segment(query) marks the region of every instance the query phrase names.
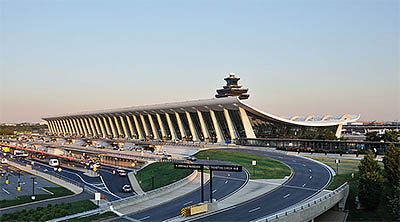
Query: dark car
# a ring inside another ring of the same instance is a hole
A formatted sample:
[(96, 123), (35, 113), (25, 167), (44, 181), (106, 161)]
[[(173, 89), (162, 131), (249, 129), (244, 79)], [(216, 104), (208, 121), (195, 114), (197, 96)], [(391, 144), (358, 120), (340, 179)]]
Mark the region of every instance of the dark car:
[(126, 171), (122, 169), (118, 169), (117, 172), (119, 176), (127, 176), (127, 172)]
[(188, 158), (187, 156), (187, 160), (192, 161), (196, 161), (197, 159), (197, 158), (193, 156), (189, 156)]
[(132, 189), (130, 185), (125, 185), (122, 187), (122, 191), (125, 193), (133, 192), (132, 191)]

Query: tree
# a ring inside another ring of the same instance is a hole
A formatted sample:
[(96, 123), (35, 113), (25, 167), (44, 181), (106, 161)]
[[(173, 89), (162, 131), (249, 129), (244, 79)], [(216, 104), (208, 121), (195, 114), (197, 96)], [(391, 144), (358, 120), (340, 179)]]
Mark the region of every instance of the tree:
[(381, 169), (379, 165), (377, 160), (374, 160), (374, 154), (370, 149), (364, 157), (360, 162), (359, 167), (360, 176), (359, 187), (359, 198), (363, 206), (369, 210), (375, 210), (379, 204), (382, 191), (383, 187), (383, 177), (381, 174)]
[(384, 135), (382, 136), (382, 140), (384, 140), (386, 142), (397, 142), (399, 141), (398, 138), (397, 132), (393, 131), (386, 131)]
[(389, 213), (391, 214), (393, 221), (400, 221), (400, 186), (394, 186), (394, 187), (391, 192), (388, 196), (388, 205)]
[(392, 186), (400, 186), (400, 147), (395, 147), (394, 144), (390, 144), (386, 152), (385, 153), (383, 160), (384, 166), (385, 171), (387, 175), (387, 178)]
[(378, 136), (378, 132), (374, 131), (376, 132), (370, 132), (366, 133), (366, 140), (369, 141), (380, 141), (380, 137)]

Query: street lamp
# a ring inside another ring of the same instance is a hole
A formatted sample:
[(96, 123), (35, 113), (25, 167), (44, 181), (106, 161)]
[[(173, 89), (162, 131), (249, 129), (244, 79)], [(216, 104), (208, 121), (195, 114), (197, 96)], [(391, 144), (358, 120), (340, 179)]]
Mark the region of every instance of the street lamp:
[(35, 200), (34, 190), (35, 180), (37, 178), (33, 177), (31, 178), (32, 180), (32, 198), (31, 196), (32, 200)]

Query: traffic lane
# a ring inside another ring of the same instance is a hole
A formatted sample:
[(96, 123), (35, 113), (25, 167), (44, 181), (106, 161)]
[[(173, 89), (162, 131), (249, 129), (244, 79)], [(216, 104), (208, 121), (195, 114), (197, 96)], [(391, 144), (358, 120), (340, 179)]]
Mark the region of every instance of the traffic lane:
[[(201, 192), (200, 188), (182, 197), (173, 200), (169, 202), (153, 208), (140, 212), (135, 213), (127, 216), (128, 217), (143, 221), (147, 220), (152, 221), (161, 221), (169, 219), (173, 217), (179, 216), (181, 214), (180, 210), (184, 207), (200, 203), (201, 199)], [(219, 199), (224, 197), (235, 191), (241, 187), (246, 181), (246, 176), (245, 172), (230, 173), (229, 177), (227, 172), (215, 171), (215, 175), (213, 179), (213, 187), (215, 191), (213, 194), (215, 199)], [(209, 182), (204, 187), (204, 200), (207, 201), (209, 200)], [(121, 218), (116, 221), (127, 221), (128, 219)], [(231, 178), (227, 180), (226, 177)], [(226, 180), (230, 182), (225, 183)]]
[[(291, 180), (286, 183), (286, 185), (279, 188), (273, 192), (263, 196), (259, 197), (254, 200), (234, 207), (226, 211), (209, 216), (201, 218), (195, 221), (249, 221), (264, 217), (273, 213), (284, 209), (304, 200), (317, 193), (321, 189), (323, 189), (329, 182), (331, 178), (330, 172), (323, 166), (312, 161), (302, 158), (294, 156), (284, 156), (283, 154), (260, 151), (248, 150), (234, 150), (236, 151), (250, 153), (258, 155), (265, 156), (275, 159), (278, 159), (291, 167), (295, 172)], [(307, 182), (309, 183), (304, 188), (303, 184)], [(313, 174), (313, 176), (310, 180), (309, 174)], [(311, 172), (308, 170), (312, 168)]]
[(129, 180), (127, 176), (120, 176), (116, 173), (115, 175), (111, 172), (103, 169), (99, 169), (98, 172), (102, 177), (109, 190), (113, 193), (120, 197), (124, 198), (136, 195), (134, 192), (126, 193), (122, 192), (122, 187), (125, 185), (129, 185), (132, 187)]
[(80, 184), (85, 185), (91, 189), (102, 194), (107, 200), (112, 201), (123, 198), (119, 196), (110, 191), (105, 183), (103, 182), (102, 177), (92, 177), (86, 176), (83, 172), (66, 167), (63, 166), (57, 167), (62, 169), (61, 172), (53, 170), (55, 168), (50, 166), (45, 162), (40, 160), (34, 159), (27, 160), (23, 159), (24, 160), (19, 160), (20, 163), (31, 164), (32, 160), (34, 163), (35, 161), (34, 168), (50, 175), (54, 175), (55, 176), (60, 175), (63, 177), (73, 181)]

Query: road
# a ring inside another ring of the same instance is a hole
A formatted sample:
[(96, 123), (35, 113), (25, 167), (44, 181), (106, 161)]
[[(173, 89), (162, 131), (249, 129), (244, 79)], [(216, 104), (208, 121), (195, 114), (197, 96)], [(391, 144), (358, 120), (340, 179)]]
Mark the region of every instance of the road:
[[(122, 218), (117, 219), (116, 221), (130, 221), (134, 220), (147, 221), (161, 221), (169, 219), (180, 215), (181, 208), (200, 203), (201, 193), (200, 188), (182, 197), (173, 200), (165, 204), (140, 212), (128, 215)], [(244, 185), (248, 180), (248, 174), (245, 172), (229, 172), (215, 171), (213, 179), (213, 199), (220, 200), (223, 198), (225, 198)], [(210, 188), (208, 182), (205, 186), (205, 201), (209, 201), (209, 192)], [(209, 165), (210, 164), (222, 164), (221, 162), (215, 161), (208, 161)], [(196, 163), (206, 163), (207, 161), (199, 161)]]
[(227, 210), (197, 219), (187, 221), (250, 221), (255, 220), (287, 208), (312, 196), (327, 186), (331, 180), (332, 176), (329, 170), (325, 167), (313, 161), (295, 156), (290, 156), (279, 153), (245, 149), (229, 149), (232, 151), (236, 151), (264, 156), (284, 162), (292, 168), (295, 172), (291, 180), (286, 183), (285, 185), (266, 195), (260, 197), (252, 201), (235, 206)]
[(45, 172), (49, 174), (61, 177), (79, 184), (84, 185), (90, 189), (95, 192), (99, 192), (104, 195), (106, 200), (112, 201), (135, 195), (135, 193), (122, 193), (122, 186), (125, 184), (130, 184), (130, 183), (127, 177), (121, 177), (112, 173), (116, 168), (109, 167), (105, 166), (100, 167), (98, 171), (101, 177), (91, 177), (86, 175), (81, 171), (72, 169), (69, 167), (61, 166), (62, 170), (61, 172), (55, 171), (53, 167), (49, 166), (47, 162), (35, 159), (22, 159), (16, 158), (11, 161), (23, 164), (30, 164), (33, 160), (35, 169)]

